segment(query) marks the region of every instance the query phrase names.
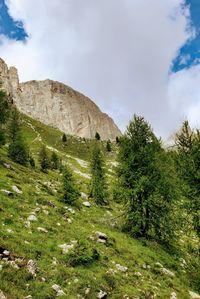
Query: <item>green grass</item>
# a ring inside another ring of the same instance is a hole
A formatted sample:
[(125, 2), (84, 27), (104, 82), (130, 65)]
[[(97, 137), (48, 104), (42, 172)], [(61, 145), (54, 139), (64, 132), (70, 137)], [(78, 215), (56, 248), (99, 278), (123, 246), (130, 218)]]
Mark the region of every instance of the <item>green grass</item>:
[[(111, 201), (109, 208), (98, 208), (91, 198), (91, 208), (83, 207), (81, 198), (77, 207), (73, 207), (75, 214), (71, 214), (60, 200), (60, 175), (58, 171), (50, 171), (46, 174), (40, 171), (38, 165), (33, 169), (29, 167), (24, 167), (10, 161), (7, 156), (7, 148), (0, 148), (0, 160), (11, 165), (12, 169), (7, 169), (0, 163), (0, 189), (12, 190), (12, 186), (16, 186), (22, 190), (22, 194), (15, 194), (11, 198), (0, 190), (0, 247), (9, 251), (12, 258), (20, 258), (19, 269), (15, 269), (10, 263), (6, 263), (0, 260), (2, 267), (0, 271), (0, 288), (8, 299), (23, 298), (29, 294), (35, 299), (56, 298), (56, 293), (52, 288), (52, 284), (58, 284), (66, 294), (63, 298), (88, 298), (97, 298), (97, 294), (101, 290), (108, 293), (108, 298), (122, 298), (127, 295), (131, 298), (151, 298), (150, 294), (156, 293), (156, 298), (166, 299), (170, 298), (170, 294), (175, 291), (178, 299), (185, 299), (190, 298), (188, 292), (192, 287), (190, 277), (192, 272), (193, 280), (197, 279), (197, 268), (183, 269), (180, 264), (180, 254), (170, 254), (157, 244), (153, 243), (135, 240), (121, 231), (120, 227), (122, 206)], [(61, 139), (62, 133), (54, 128), (50, 128), (23, 115), (23, 133), (36, 160), (41, 144), (46, 144), (49, 148), (57, 150), (60, 157), (71, 165), (72, 169), (77, 170), (84, 174), (90, 174), (89, 164), (84, 164), (75, 158), (89, 161), (89, 152), (95, 141), (87, 140), (85, 141), (75, 137), (68, 137), (67, 145), (63, 146)], [(110, 166), (110, 161), (115, 161), (117, 146), (113, 144), (114, 150), (110, 153), (105, 152), (105, 142), (100, 143), (106, 154), (107, 173), (111, 175), (115, 168)], [(74, 175), (81, 192), (88, 193), (90, 180), (75, 171)], [(89, 238), (97, 231), (107, 233), (108, 241), (107, 245), (98, 243)], [(63, 254), (59, 244), (70, 244), (72, 240), (78, 240), (77, 245), (69, 253)], [(161, 274), (155, 264), (157, 261), (175, 274), (174, 278)], [(28, 217), (35, 208), (40, 208), (40, 212), (36, 213), (37, 221), (31, 223), (29, 229), (25, 225)], [(31, 258), (37, 266), (36, 276), (31, 275), (27, 269), (27, 263)], [(129, 268), (125, 273), (116, 270), (115, 263)], [(189, 264), (190, 256), (183, 250), (182, 255)], [(47, 229), (48, 233), (38, 231), (38, 226)], [(52, 187), (46, 187), (46, 182), (52, 182)], [(54, 259), (58, 260), (56, 266), (52, 263)], [(98, 258), (94, 256), (94, 251), (99, 254)], [(136, 276), (137, 271), (141, 273), (141, 277)], [(85, 295), (86, 289), (90, 289), (89, 293)], [(110, 183), (113, 178), (109, 176)], [(73, 222), (68, 222), (67, 217)], [(149, 265), (145, 269), (144, 265)]]

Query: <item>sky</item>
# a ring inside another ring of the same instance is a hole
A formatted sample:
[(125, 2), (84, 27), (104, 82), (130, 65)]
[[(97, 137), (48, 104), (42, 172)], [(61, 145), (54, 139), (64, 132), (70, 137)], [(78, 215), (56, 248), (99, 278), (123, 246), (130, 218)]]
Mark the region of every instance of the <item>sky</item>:
[(180, 127), (183, 120), (188, 119), (193, 127), (200, 127), (200, 0), (78, 0), (0, 0), (0, 57), (4, 59), (9, 66), (17, 66), (19, 73), (20, 81), (51, 79), (61, 81), (88, 96), (105, 112), (111, 116), (122, 131), (124, 131), (134, 113), (141, 115), (151, 124), (156, 134), (165, 138), (169, 136)]

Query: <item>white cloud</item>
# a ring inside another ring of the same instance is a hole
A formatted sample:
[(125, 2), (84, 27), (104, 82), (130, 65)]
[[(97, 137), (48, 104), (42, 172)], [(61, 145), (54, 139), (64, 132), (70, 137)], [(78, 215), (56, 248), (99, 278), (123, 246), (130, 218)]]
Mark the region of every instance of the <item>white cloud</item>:
[[(103, 0), (99, 1), (89, 0), (6, 0), (10, 13), (15, 20), (22, 20), (29, 37), (26, 43), (16, 42), (1, 36), (0, 55), (10, 65), (15, 65), (19, 70), (21, 80), (42, 79), (49, 78), (61, 81), (84, 93), (92, 98), (101, 108), (112, 116), (123, 130), (134, 113), (144, 115), (151, 123), (158, 134), (166, 135), (176, 126), (178, 117), (182, 117), (178, 108), (171, 105), (172, 91), (170, 101), (168, 95), (170, 66), (179, 49), (194, 32), (188, 31), (189, 25), (189, 9), (183, 8), (184, 0)], [(172, 81), (173, 75), (170, 75), (170, 89), (173, 85)]]

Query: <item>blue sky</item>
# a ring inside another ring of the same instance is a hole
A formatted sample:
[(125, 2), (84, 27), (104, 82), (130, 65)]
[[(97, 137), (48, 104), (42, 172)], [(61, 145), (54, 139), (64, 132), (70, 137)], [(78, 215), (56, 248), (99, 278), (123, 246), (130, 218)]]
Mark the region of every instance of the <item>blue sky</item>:
[(19, 40), (24, 40), (27, 38), (27, 34), (24, 29), (23, 27), (23, 23), (20, 21), (13, 21), (13, 20), (8, 13), (8, 10), (6, 5), (5, 4), (4, 0), (0, 0), (0, 34), (3, 34), (12, 39)]
[[(190, 7), (191, 18), (191, 22), (196, 31), (195, 38), (189, 41), (181, 48), (179, 54), (173, 62), (172, 67), (172, 71), (175, 72), (179, 71), (185, 68), (187, 68), (200, 63), (200, 0), (186, 0), (186, 4)], [(4, 0), (0, 0), (0, 33), (5, 35), (11, 39), (25, 41), (28, 37), (28, 35), (24, 29), (22, 21), (14, 21), (10, 16), (6, 5)]]
[[(200, 90), (199, 86), (200, 78), (200, 0), (185, 0), (187, 6), (183, 5), (184, 0), (58, 0), (0, 0), (0, 57), (4, 59), (9, 66), (16, 66), (18, 70), (20, 81), (51, 79), (62, 82), (90, 97), (101, 109), (112, 117), (123, 131), (134, 113), (144, 116), (152, 125), (158, 135), (165, 136), (173, 132), (180, 127), (182, 120), (186, 118), (194, 125), (200, 127)], [(188, 20), (188, 7), (191, 17), (189, 27)], [(192, 28), (195, 29), (196, 35), (192, 35)], [(9, 16), (6, 4), (9, 6)]]

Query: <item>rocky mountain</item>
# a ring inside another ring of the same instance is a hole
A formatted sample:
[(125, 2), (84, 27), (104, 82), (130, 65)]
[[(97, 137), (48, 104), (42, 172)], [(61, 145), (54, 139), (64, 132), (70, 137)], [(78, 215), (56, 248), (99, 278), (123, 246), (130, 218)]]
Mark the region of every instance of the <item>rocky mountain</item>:
[(4, 61), (0, 58), (0, 79), (2, 83), (2, 86), (10, 96), (11, 100), (15, 103), (16, 107), (23, 113), (36, 119), (47, 125), (55, 127), (68, 134), (88, 138), (94, 138), (96, 132), (98, 132), (103, 140), (109, 139), (113, 140), (122, 134), (112, 119), (106, 114), (101, 112), (101, 111), (95, 103), (87, 97), (82, 94), (63, 84), (62, 83), (50, 80), (38, 81), (31, 81), (23, 83), (19, 83), (18, 73), (16, 67), (8, 67)]

